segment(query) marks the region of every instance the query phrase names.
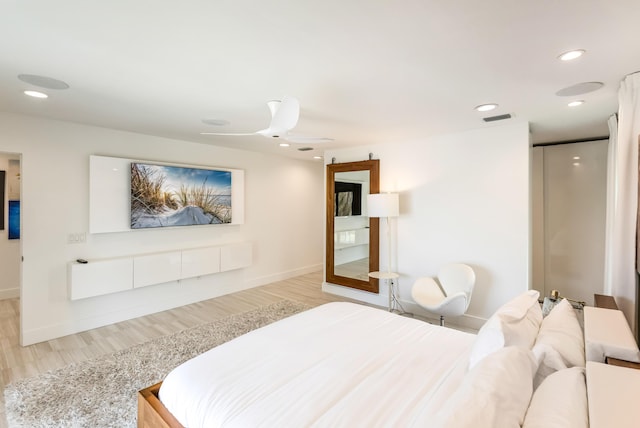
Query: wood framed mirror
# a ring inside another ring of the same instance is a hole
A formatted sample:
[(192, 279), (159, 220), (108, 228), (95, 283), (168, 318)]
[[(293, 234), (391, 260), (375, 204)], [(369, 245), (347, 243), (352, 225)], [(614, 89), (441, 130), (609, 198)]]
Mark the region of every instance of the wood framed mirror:
[(379, 270), (379, 219), (367, 217), (367, 194), (379, 193), (379, 160), (362, 161), (327, 165), (326, 223), (326, 282), (341, 285), (375, 293), (379, 292), (379, 280), (369, 277), (367, 273)]

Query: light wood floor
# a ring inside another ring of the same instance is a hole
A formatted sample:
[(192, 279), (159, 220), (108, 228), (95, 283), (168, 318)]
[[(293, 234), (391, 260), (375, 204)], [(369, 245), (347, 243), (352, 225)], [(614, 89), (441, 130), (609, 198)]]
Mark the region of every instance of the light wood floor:
[(335, 265), (334, 270), (334, 274), (338, 276), (342, 276), (352, 278), (368, 281), (369, 279), (368, 275), (369, 271), (369, 257), (361, 259), (339, 265)]
[[(322, 271), (290, 279), (216, 298), (147, 316), (25, 347), (19, 346), (19, 299), (0, 300), (0, 389), (4, 391), (5, 386), (15, 380), (32, 376), (73, 363), (108, 354), (152, 339), (234, 314), (244, 312), (285, 299), (293, 300), (313, 306), (333, 301), (348, 300), (321, 291)], [(4, 400), (4, 393), (0, 399), (0, 428), (7, 427)]]

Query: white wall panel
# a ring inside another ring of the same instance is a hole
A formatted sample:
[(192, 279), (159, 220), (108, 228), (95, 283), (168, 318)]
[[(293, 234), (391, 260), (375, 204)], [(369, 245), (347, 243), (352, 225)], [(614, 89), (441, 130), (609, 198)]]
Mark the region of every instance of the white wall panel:
[(131, 230), (130, 207), (131, 200), (130, 177), (130, 159), (99, 156), (89, 156), (89, 163), (90, 176), (89, 185), (89, 233), (123, 232)]
[[(89, 157), (90, 184), (89, 189), (89, 233), (110, 233), (131, 231), (130, 205), (131, 201), (131, 162), (150, 162), (144, 160), (114, 157), (97, 156), (93, 155)], [(218, 169), (232, 172), (232, 225), (244, 224), (244, 170), (210, 166), (179, 164), (155, 161), (150, 163), (162, 165), (173, 165), (200, 168)], [(188, 227), (225, 227), (219, 225), (203, 226), (204, 225)]]

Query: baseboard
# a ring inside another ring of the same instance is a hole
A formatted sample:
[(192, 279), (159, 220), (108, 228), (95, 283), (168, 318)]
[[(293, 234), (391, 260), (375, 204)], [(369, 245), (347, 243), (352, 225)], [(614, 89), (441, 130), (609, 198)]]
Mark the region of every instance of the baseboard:
[[(22, 330), (21, 337), (21, 346), (26, 346), (85, 331), (110, 325), (140, 317), (187, 305), (218, 296), (214, 295), (203, 299), (198, 296), (185, 296), (183, 301), (168, 300), (158, 301), (151, 305), (141, 305), (115, 311), (95, 317), (79, 319), (72, 319), (38, 328), (26, 330)], [(234, 292), (237, 290), (234, 289), (227, 292)], [(227, 294), (223, 292), (219, 295)]]
[[(325, 292), (347, 298), (378, 306), (388, 308), (388, 294), (381, 294), (371, 293), (329, 283), (323, 281), (322, 290)], [(467, 314), (453, 318), (449, 320), (445, 319), (445, 325), (457, 326), (469, 331), (476, 332), (484, 325), (486, 319)], [(439, 317), (426, 311), (414, 302), (405, 300), (399, 301), (405, 311), (434, 324), (439, 324)]]
[(294, 277), (311, 273), (319, 271), (323, 269), (323, 264), (317, 264), (277, 273), (260, 277), (258, 277), (245, 281), (245, 288), (252, 288), (268, 284), (275, 282), (286, 280)]
[(322, 291), (332, 294), (351, 299), (382, 307), (388, 307), (388, 297), (386, 295), (359, 290), (352, 288), (329, 283), (323, 281), (322, 287)]
[[(474, 332), (478, 331), (486, 321), (486, 319), (467, 314), (457, 317), (445, 318), (445, 325), (448, 325), (458, 327)], [(438, 316), (428, 312), (414, 302), (402, 300), (400, 302), (405, 311), (416, 315), (417, 317), (425, 319), (434, 324), (439, 324), (439, 318)]]
[(14, 288), (10, 289), (0, 290), (0, 300), (15, 298), (19, 298), (20, 294), (20, 289), (18, 288)]

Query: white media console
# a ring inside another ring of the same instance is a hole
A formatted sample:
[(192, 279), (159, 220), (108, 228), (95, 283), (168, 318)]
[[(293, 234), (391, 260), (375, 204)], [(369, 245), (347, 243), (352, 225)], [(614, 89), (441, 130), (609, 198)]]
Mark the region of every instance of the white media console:
[(68, 264), (68, 280), (69, 296), (71, 300), (75, 300), (134, 289), (147, 286), (218, 273), (250, 266), (252, 262), (252, 243), (236, 243), (233, 244), (176, 250), (167, 252), (126, 256), (114, 258), (90, 260), (86, 263), (81, 263), (74, 261)]

